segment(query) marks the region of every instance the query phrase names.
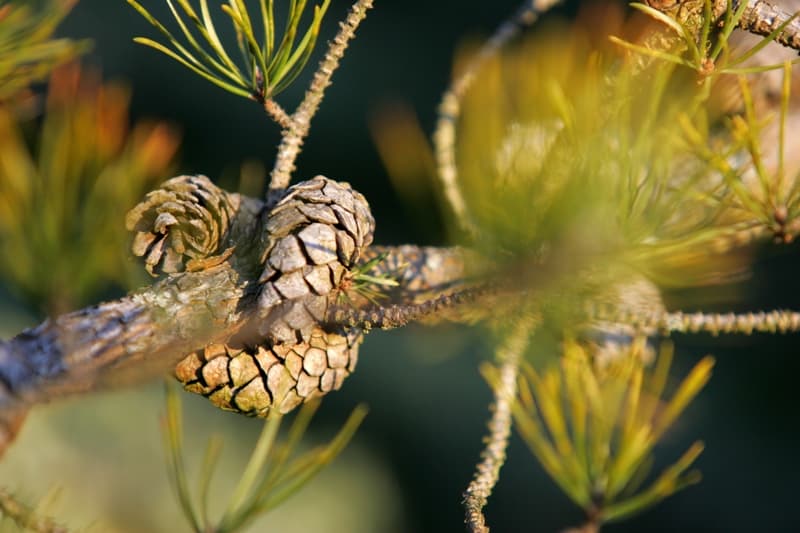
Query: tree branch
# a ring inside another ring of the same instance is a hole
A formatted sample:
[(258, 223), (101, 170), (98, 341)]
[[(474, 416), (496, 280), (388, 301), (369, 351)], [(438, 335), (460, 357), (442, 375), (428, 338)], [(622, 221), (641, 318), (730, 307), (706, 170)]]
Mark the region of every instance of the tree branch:
[(355, 32), (362, 20), (366, 17), (366, 13), (372, 6), (373, 0), (356, 0), (344, 22), (340, 23), (340, 29), (328, 49), (315, 74), (303, 100), (290, 118), (289, 126), (283, 133), (271, 175), (267, 203), (270, 207), (276, 203), (291, 181), (291, 174), (295, 168), (295, 162), (305, 139), (309, 133), (311, 120), (316, 113), (323, 98), (325, 90), (331, 83), (331, 79), (351, 39), (355, 37)]
[[(83, 393), (122, 382), (142, 379), (169, 372), (182, 357), (211, 343), (223, 343), (237, 333), (254, 330), (251, 323), (257, 310), (258, 285), (251, 265), (235, 254), (223, 262), (201, 271), (172, 274), (152, 286), (121, 299), (81, 310), (47, 321), (6, 341), (0, 341), (0, 454), (13, 438), (27, 409), (33, 405), (66, 395)], [(463, 276), (464, 266), (459, 249), (400, 246), (396, 247), (376, 247), (365, 254), (365, 260), (380, 254), (388, 254), (379, 267), (383, 273), (392, 265), (408, 267), (395, 289), (398, 302), (413, 301), (455, 286)]]
[(657, 311), (646, 313), (617, 308), (613, 309), (603, 309), (597, 306), (587, 312), (587, 316), (593, 319), (611, 322), (617, 324), (625, 324), (633, 330), (652, 335), (661, 332), (666, 334), (675, 333), (709, 333), (713, 335), (728, 334), (777, 333), (786, 334), (800, 331), (800, 312), (785, 310), (778, 310), (743, 313), (707, 313), (699, 312), (693, 313)]
[[(739, 24), (740, 29), (757, 35), (766, 37), (795, 15), (788, 13), (780, 7), (761, 0), (750, 0)], [(795, 18), (776, 36), (775, 41), (784, 46), (796, 50), (800, 50), (800, 20)]]
[(493, 403), (490, 408), (492, 414), (488, 423), (489, 432), (485, 439), (485, 447), (481, 454), (481, 460), (476, 467), (474, 478), (464, 492), (465, 522), (471, 533), (488, 533), (489, 528), (486, 524), (483, 510), (493, 489), (499, 478), (499, 472), (506, 459), (506, 451), (511, 430), (512, 420), (511, 410), (517, 391), (517, 379), (521, 357), (527, 347), (534, 323), (531, 319), (523, 318), (516, 323), (513, 330), (497, 351), (497, 359), (501, 362), (498, 384), (493, 387)]
[[(725, 0), (713, 0), (712, 5), (712, 13), (718, 22), (723, 22), (727, 10), (736, 11), (743, 1), (747, 4), (737, 25), (739, 29), (766, 38), (783, 24), (788, 23), (775, 37), (776, 42), (786, 47), (796, 50), (800, 50), (800, 21), (781, 7), (770, 2), (760, 0), (740, 0), (732, 2)], [(702, 21), (704, 10), (704, 0), (684, 0), (680, 1), (664, 0), (645, 0), (648, 5), (671, 16), (680, 21), (693, 20)]]

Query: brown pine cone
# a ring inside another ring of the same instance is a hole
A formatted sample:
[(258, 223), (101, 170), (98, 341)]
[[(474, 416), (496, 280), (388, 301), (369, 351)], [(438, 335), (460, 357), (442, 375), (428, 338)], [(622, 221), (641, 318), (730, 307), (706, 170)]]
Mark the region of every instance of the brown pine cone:
[(360, 331), (329, 333), (317, 327), (312, 330), (304, 342), (251, 347), (234, 347), (229, 345), (213, 344), (186, 357), (176, 366), (175, 375), (188, 391), (204, 395), (219, 408), (253, 416), (266, 416), (272, 408), (283, 414), (288, 413), (306, 400), (340, 388), (344, 379), (353, 371), (357, 362), (358, 346), (362, 339)]
[(231, 220), (238, 205), (238, 195), (230, 195), (212, 183), (206, 176), (178, 176), (167, 181), (159, 188), (147, 194), (145, 198), (126, 215), (126, 229), (135, 232), (132, 249), (135, 256), (144, 256), (146, 269), (153, 276), (163, 273), (183, 272), (192, 260), (201, 260), (216, 254), (220, 245), (229, 231)]
[(294, 185), (268, 214), (264, 224), (262, 262), (265, 268), (258, 282), (263, 283), (259, 298), (259, 334), (276, 344), (306, 341), (316, 325), (323, 321), (328, 308), (363, 250), (371, 243), (374, 229), (374, 221), (366, 199), (346, 183), (333, 181), (321, 175), (310, 180)]

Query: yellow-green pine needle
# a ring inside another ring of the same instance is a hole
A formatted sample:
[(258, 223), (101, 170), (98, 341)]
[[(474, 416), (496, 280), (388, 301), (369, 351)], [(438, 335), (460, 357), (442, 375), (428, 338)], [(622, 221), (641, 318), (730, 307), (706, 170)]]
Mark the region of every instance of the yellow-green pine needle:
[[(786, 124), (789, 108), (792, 75), (790, 62), (786, 61), (783, 66), (783, 74), (781, 100), (779, 119), (778, 152), (778, 166), (775, 177), (777, 190), (784, 194), (783, 187), (785, 179), (785, 142)], [(790, 197), (788, 193), (786, 196), (778, 199), (781, 204), (788, 204)]]
[[(512, 411), (516, 424), (517, 429), (531, 451), (537, 458), (545, 470), (564, 492), (580, 506), (584, 507), (590, 503), (591, 491), (587, 489), (586, 477), (582, 475), (576, 475), (574, 467), (565, 461), (565, 456), (557, 451), (550, 437), (544, 429), (541, 410), (536, 407), (543, 401), (536, 391), (535, 383), (541, 380), (535, 370), (529, 365), (524, 365), (522, 370), (525, 377), (519, 378), (522, 385), (521, 390), (526, 390), (522, 395), (530, 395), (530, 406), (526, 409), (521, 402), (513, 402)], [(480, 370), (491, 387), (497, 386), (499, 378), (496, 369), (490, 365), (483, 365)], [(575, 461), (578, 459), (571, 456), (570, 460)], [(530, 388), (530, 384), (534, 384), (534, 389)], [(536, 395), (535, 403), (532, 395)]]
[(200, 0), (201, 14), (203, 21), (202, 25), (205, 29), (207, 34), (207, 38), (212, 45), (214, 49), (229, 68), (241, 76), (241, 74), (235, 64), (226, 51), (219, 38), (208, 8), (207, 0)]
[(231, 530), (231, 524), (239, 520), (242, 510), (246, 508), (252, 500), (252, 494), (258, 480), (263, 474), (264, 467), (267, 463), (280, 427), (282, 416), (276, 412), (272, 412), (267, 418), (254, 450), (239, 482), (234, 490), (220, 524), (220, 530)]
[(512, 409), (517, 429), (526, 444), (548, 474), (556, 483), (577, 505), (584, 507), (590, 504), (591, 500), (590, 495), (585, 486), (579, 486), (566, 474), (561, 463), (559, 455), (545, 434), (537, 414), (526, 412), (520, 405), (515, 403)]
[(558, 452), (561, 457), (561, 461), (565, 470), (574, 472), (577, 465), (575, 454), (568, 436), (566, 422), (563, 415), (561, 389), (557, 372), (548, 371), (539, 379), (533, 382), (534, 393), (538, 401), (539, 410)]
[(216, 467), (223, 447), (223, 440), (220, 435), (214, 434), (209, 438), (205, 452), (198, 481), (198, 492), (200, 504), (199, 512), (202, 526), (204, 531), (209, 529), (211, 523), (208, 515), (209, 507), (209, 497), (211, 482)]
[(689, 485), (699, 482), (700, 478), (699, 472), (690, 472), (684, 476), (682, 475), (691, 465), (703, 450), (702, 442), (695, 442), (674, 465), (664, 471), (650, 487), (629, 499), (611, 504), (604, 508), (602, 512), (602, 521), (606, 523), (623, 519), (642, 511)]
[(652, 438), (650, 424), (646, 423), (637, 427), (635, 431), (621, 440), (608, 467), (606, 483), (604, 489), (604, 495), (607, 501), (614, 501), (616, 497), (630, 482), (643, 462), (647, 459), (652, 449), (654, 442)]
[[(246, 8), (242, 5), (238, 5), (242, 2), (235, 0), (231, 0), (230, 5), (223, 5), (222, 10), (230, 17), (237, 32), (243, 42), (241, 47), (243, 55), (249, 67), (258, 67), (262, 73), (267, 73), (267, 63), (256, 40), (252, 25), (250, 23)], [(268, 75), (264, 74), (266, 80)]]
[(314, 18), (310, 27), (307, 31), (297, 48), (290, 58), (286, 61), (284, 67), (278, 71), (275, 75), (277, 81), (276, 86), (273, 92), (276, 93), (281, 91), (295, 80), (309, 60), (312, 53), (319, 34), (322, 18), (327, 10), (330, 0), (324, 0), (322, 7), (315, 6), (314, 11)]
[(691, 68), (695, 68), (695, 64), (683, 58), (682, 56), (668, 52), (635, 44), (621, 39), (615, 36), (609, 36), (610, 41), (634, 52), (673, 63)]
[(273, 0), (261, 0), (260, 4), (264, 34), (264, 45), (263, 43), (264, 56), (268, 58), (272, 57), (274, 45), (274, 19)]
[(573, 444), (576, 457), (580, 464), (579, 470), (585, 485), (589, 486), (588, 471), (589, 473), (586, 440), (588, 409), (581, 381), (580, 373), (586, 371), (585, 362), (565, 355), (562, 359), (562, 372), (564, 379), (571, 424)]
[(204, 70), (199, 68), (187, 61), (177, 54), (159, 43), (147, 38), (141, 37), (137, 37), (133, 40), (140, 44), (146, 45), (158, 50), (182, 64), (194, 72), (212, 83), (225, 90), (234, 94), (248, 98), (252, 97), (251, 92), (225, 82)]
[[(742, 63), (753, 56), (777, 38), (786, 27), (798, 17), (798, 12), (777, 27), (768, 35), (760, 40), (754, 46), (750, 48), (740, 56), (730, 61), (729, 65), (731, 66)], [(743, 13), (744, 8), (746, 8), (748, 3), (744, 2), (739, 7), (737, 14), (740, 10)], [(728, 31), (728, 36), (735, 25), (734, 23)], [(770, 68), (776, 68), (781, 64), (776, 64)], [(723, 31), (728, 30), (727, 26)], [(741, 18), (741, 13), (737, 19)], [(726, 71), (730, 72), (727, 68)]]
[(182, 426), (181, 401), (175, 387), (168, 384), (165, 389), (166, 395), (166, 446), (169, 465), (172, 471), (172, 477), (182, 510), (195, 531), (200, 531), (200, 524), (192, 503), (187, 481), (183, 458)]
[(273, 63), (270, 65), (271, 73), (274, 76), (276, 70), (283, 64), (293, 48), (299, 23), (306, 4), (306, 0), (302, 0), (299, 2), (292, 0), (289, 11), (283, 36), (276, 52)]
[(259, 501), (263, 500), (273, 488), (284, 470), (286, 463), (292, 452), (298, 446), (321, 403), (319, 399), (305, 402), (295, 417), (290, 428), (285, 442), (280, 445), (272, 455), (272, 459), (270, 463), (270, 471), (259, 487), (257, 499)]
[[(201, 56), (211, 67), (234, 83), (241, 83), (241, 76), (215, 59), (211, 55), (206, 53), (202, 47), (197, 41), (184, 22), (174, 5), (173, 0), (166, 0), (171, 11), (182, 32), (192, 48), (198, 52)], [(184, 5), (188, 5), (187, 0), (179, 1), (186, 12)], [(212, 50), (219, 55), (219, 51), (212, 46)], [(187, 13), (191, 20), (191, 16)]]
[(698, 362), (681, 384), (671, 399), (664, 408), (657, 420), (653, 430), (653, 435), (656, 440), (660, 438), (666, 430), (683, 411), (686, 407), (705, 385), (709, 380), (711, 376), (711, 371), (714, 365), (714, 358), (710, 356), (706, 356)]
[(273, 494), (258, 507), (258, 511), (267, 510), (273, 508), (281, 503), (287, 498), (293, 494), (325, 466), (331, 462), (347, 445), (368, 413), (367, 407), (362, 404), (355, 408), (343, 426), (331, 442), (313, 456), (309, 466), (301, 469), (288, 478), (285, 486)]

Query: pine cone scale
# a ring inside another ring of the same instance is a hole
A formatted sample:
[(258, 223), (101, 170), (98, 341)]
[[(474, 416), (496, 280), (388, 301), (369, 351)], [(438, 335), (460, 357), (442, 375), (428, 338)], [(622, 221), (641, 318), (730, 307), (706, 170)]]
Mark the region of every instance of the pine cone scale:
[[(360, 331), (327, 331), (322, 328), (329, 306), (336, 300), (348, 273), (371, 242), (375, 224), (366, 200), (348, 185), (320, 177), (292, 186), (271, 211), (262, 215), (260, 292), (258, 296), (257, 329), (262, 339), (257, 346), (211, 345), (188, 356), (175, 367), (175, 375), (187, 390), (204, 395), (218, 407), (252, 416), (265, 416), (274, 409), (284, 414), (307, 400), (339, 388), (356, 367), (358, 347), (362, 338)], [(158, 229), (173, 231), (177, 208), (160, 214)], [(172, 238), (173, 243), (182, 237), (186, 256), (196, 243), (190, 240), (196, 235), (189, 230)], [(159, 246), (165, 239), (136, 236), (138, 248)], [(154, 260), (165, 261), (163, 252), (152, 255)], [(188, 208), (204, 208), (209, 199)]]

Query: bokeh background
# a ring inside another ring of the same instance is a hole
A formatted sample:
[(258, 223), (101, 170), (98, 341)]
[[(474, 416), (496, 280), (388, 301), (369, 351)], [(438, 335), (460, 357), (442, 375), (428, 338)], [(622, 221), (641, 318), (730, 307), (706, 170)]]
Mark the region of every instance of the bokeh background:
[[(492, 347), (480, 330), (451, 326), (428, 329), (414, 326), (395, 332), (370, 334), (363, 345), (359, 367), (340, 392), (327, 396), (312, 426), (311, 442), (330, 438), (356, 403), (367, 402), (371, 412), (350, 446), (337, 461), (283, 507), (259, 521), (252, 531), (306, 532), (463, 532), (461, 498), (480, 450), (490, 395), (476, 368)], [(603, 529), (610, 532), (673, 531), (800, 531), (796, 502), (800, 472), (798, 414), (798, 338), (757, 335), (752, 337), (678, 336), (674, 377), (682, 376), (706, 352), (718, 356), (712, 381), (657, 449), (657, 460), (669, 465), (696, 439), (705, 440), (706, 450), (697, 462), (705, 479), (637, 518)], [(444, 234), (434, 192), (422, 179), (411, 202), (394, 191), (369, 132), (382, 115), (401, 106), (415, 110), (425, 131), (431, 132), (438, 99), (449, 78), (454, 53), (466, 39), (488, 35), (516, 6), (516, 2), (391, 2), (378, 0), (334, 78), (299, 161), (298, 180), (320, 173), (350, 182), (370, 200), (377, 222), (377, 243), (442, 244)], [(36, 409), (0, 467), (0, 483), (81, 531), (187, 531), (170, 490), (163, 461), (159, 420), (164, 408), (162, 386), (158, 380), (137, 388), (97, 394)], [(242, 163), (270, 165), (280, 135), (257, 105), (221, 91), (160, 54), (131, 42), (134, 35), (155, 36), (153, 30), (122, 0), (82, 0), (62, 27), (61, 35), (92, 38), (96, 45), (84, 61), (102, 68), (104, 78), (125, 80), (133, 88), (132, 117), (155, 117), (177, 123), (183, 133), (179, 173), (203, 173), (228, 186), (236, 186)], [(554, 532), (581, 522), (581, 514), (548, 478), (516, 435), (501, 480), (486, 511), (494, 532)], [(799, 306), (800, 292), (796, 274), (800, 260), (795, 246), (762, 250), (752, 278), (714, 290), (674, 292), (668, 298), (672, 307), (690, 302), (709, 311), (735, 293), (738, 310)], [(202, 399), (185, 395), (189, 456), (196, 466), (209, 434), (223, 433), (226, 444), (216, 496), (222, 499), (232, 486), (262, 425), (259, 421), (217, 411)], [(43, 318), (24, 305), (0, 279), (0, 336), (7, 337)], [(329, 39), (349, 2), (334, 0), (323, 26), (323, 40)], [(289, 108), (299, 99), (304, 83), (300, 81), (278, 99)], [(169, 16), (161, 0), (142, 3), (158, 15)], [(578, 1), (558, 11), (560, 16), (574, 16)]]

